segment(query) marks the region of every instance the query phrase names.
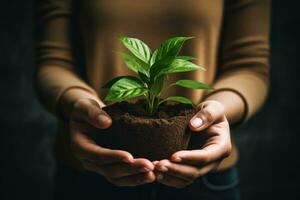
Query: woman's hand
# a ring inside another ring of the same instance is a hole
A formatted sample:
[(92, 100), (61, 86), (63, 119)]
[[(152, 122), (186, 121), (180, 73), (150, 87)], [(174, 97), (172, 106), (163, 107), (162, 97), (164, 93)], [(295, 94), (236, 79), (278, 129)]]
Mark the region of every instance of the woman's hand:
[(191, 119), (189, 125), (190, 129), (201, 134), (201, 149), (195, 150), (185, 150), (174, 153), (169, 160), (154, 161), (155, 167), (156, 179), (161, 183), (172, 187), (181, 188), (190, 184), (197, 178), (216, 169), (220, 163), (222, 159), (230, 155), (231, 151), (231, 142), (229, 125), (224, 113), (224, 108), (222, 104), (217, 101), (210, 100), (202, 103), (200, 105), (201, 110)]
[(80, 99), (75, 102), (71, 114), (70, 125), (71, 149), (76, 158), (81, 161), (85, 169), (98, 173), (106, 178), (108, 181), (117, 186), (135, 186), (155, 181), (155, 176), (153, 172), (154, 166), (151, 162), (145, 159), (134, 159), (132, 155), (128, 152), (119, 150), (113, 150), (101, 147), (94, 142), (89, 135), (91, 132), (107, 128), (111, 125), (112, 121), (106, 112), (101, 109), (98, 102), (93, 99), (86, 98)]

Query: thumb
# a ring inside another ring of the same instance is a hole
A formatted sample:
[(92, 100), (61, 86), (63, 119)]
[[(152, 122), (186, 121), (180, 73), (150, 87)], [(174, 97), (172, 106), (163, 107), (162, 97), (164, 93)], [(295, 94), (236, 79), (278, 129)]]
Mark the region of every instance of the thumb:
[(112, 120), (110, 116), (103, 110), (101, 108), (98, 102), (92, 99), (80, 99), (74, 104), (73, 113), (73, 119), (86, 122), (92, 126), (97, 127), (95, 128), (105, 129), (111, 126), (112, 122)]
[(224, 109), (223, 105), (219, 102), (218, 101), (208, 100), (210, 101), (206, 101), (200, 104), (200, 110), (197, 114), (192, 117), (190, 121), (189, 126), (192, 131), (200, 131), (205, 129), (211, 125), (215, 122), (222, 119), (224, 115)]

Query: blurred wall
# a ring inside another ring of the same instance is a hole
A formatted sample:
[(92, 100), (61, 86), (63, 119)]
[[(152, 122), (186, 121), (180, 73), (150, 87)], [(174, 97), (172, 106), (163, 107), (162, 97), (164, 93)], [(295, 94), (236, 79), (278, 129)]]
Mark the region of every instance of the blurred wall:
[[(51, 152), (51, 147), (55, 130), (55, 120), (44, 111), (36, 100), (32, 85), (33, 67), (33, 9), (33, 0), (20, 1), (16, 0), (0, 2), (0, 25), (0, 90), (1, 94), (0, 103), (0, 185), (0, 199), (29, 199), (33, 200), (37, 199), (50, 200), (53, 180), (54, 162)], [(300, 71), (298, 49), (300, 45), (300, 28), (299, 1), (293, 1), (273, 0), (272, 47), (271, 91), (266, 104), (262, 110), (242, 128), (233, 133), (235, 138), (239, 145), (241, 158), (239, 164), (242, 183), (243, 196), (245, 200), (276, 199), (300, 199), (299, 191), (300, 165), (299, 159), (300, 147), (298, 143), (300, 136), (299, 126), (300, 120), (300, 109), (298, 92), (300, 91), (299, 76)]]
[(46, 200), (51, 199), (52, 179), (54, 163), (51, 153), (51, 144), (55, 131), (54, 119), (44, 111), (37, 101), (34, 92), (32, 84), (33, 70), (33, 20), (33, 0), (20, 1), (16, 0), (1, 1), (0, 6), (0, 84), (1, 91), (0, 106), (0, 155), (1, 165), (0, 180), (4, 186), (0, 187), (0, 199), (8, 200), (23, 199), (32, 199)]

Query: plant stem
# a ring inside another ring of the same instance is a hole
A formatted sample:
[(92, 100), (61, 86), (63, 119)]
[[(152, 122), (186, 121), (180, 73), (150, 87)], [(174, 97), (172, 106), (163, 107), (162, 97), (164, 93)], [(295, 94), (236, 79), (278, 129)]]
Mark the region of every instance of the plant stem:
[(146, 103), (146, 109), (148, 113), (149, 111), (149, 101), (148, 94), (145, 95)]
[(150, 114), (153, 115), (154, 109), (154, 105), (155, 97), (152, 96), (151, 99), (151, 107), (152, 109)]
[(156, 96), (151, 93), (152, 90), (151, 89), (152, 85), (151, 84), (147, 84), (147, 89), (148, 87), (149, 91), (146, 96), (147, 104), (147, 112), (151, 115), (152, 115), (156, 112), (158, 108), (159, 96)]

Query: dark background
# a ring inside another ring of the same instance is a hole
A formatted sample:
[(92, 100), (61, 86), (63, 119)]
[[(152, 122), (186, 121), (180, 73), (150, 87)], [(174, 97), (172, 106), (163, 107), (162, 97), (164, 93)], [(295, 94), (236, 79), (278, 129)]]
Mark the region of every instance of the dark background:
[[(10, 200), (19, 199), (41, 199), (50, 200), (53, 184), (54, 161), (51, 152), (51, 147), (55, 131), (55, 119), (45, 112), (36, 100), (32, 84), (33, 66), (33, 0), (20, 1), (11, 0), (9, 1), (1, 1), (0, 10), (0, 127), (0, 199)], [(273, 0), (273, 7), (272, 12), (273, 18), (271, 43), (272, 47), (271, 70), (271, 88), (269, 97), (263, 109), (242, 128), (234, 133), (240, 149), (241, 157), (239, 164), (242, 183), (243, 196), (245, 200), (286, 199), (300, 199), (300, 164), (299, 160), (300, 147), (299, 143), (300, 137), (300, 132), (298, 128), (300, 123), (300, 114), (299, 95), (300, 87), (298, 46), (300, 45), (300, 18), (299, 1), (293, 1)]]

